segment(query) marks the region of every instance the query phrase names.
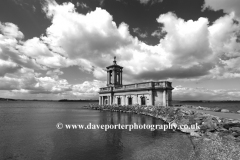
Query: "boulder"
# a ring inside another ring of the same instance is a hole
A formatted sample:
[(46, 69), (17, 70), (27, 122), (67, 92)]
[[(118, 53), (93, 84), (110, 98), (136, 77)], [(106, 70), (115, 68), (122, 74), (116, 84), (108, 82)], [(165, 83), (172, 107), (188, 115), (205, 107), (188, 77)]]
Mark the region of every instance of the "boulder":
[(223, 127), (227, 129), (234, 128), (239, 128), (240, 127), (240, 123), (230, 123), (226, 124), (223, 124)]
[(217, 112), (221, 112), (221, 109), (219, 108), (214, 108), (213, 111)]
[(229, 129), (229, 130), (240, 133), (240, 127), (233, 127)]
[(201, 126), (200, 127), (201, 130), (205, 132), (214, 131), (218, 128), (215, 122), (214, 124), (214, 121), (210, 120), (209, 120), (204, 122), (203, 122)]
[(231, 141), (234, 141), (235, 139), (235, 137), (233, 135), (229, 134), (225, 136), (223, 136), (223, 137)]
[(189, 119), (187, 118), (182, 118), (176, 122), (180, 125), (185, 125), (189, 124)]
[(221, 112), (226, 113), (228, 113), (230, 111), (226, 109), (221, 109)]
[(201, 137), (201, 135), (197, 132), (190, 132), (190, 135), (196, 137)]
[(238, 111), (236, 112), (240, 114), (240, 110)]
[(181, 131), (185, 133), (190, 133), (190, 135), (193, 131), (194, 132), (198, 131), (198, 129), (194, 129), (184, 128), (180, 128)]

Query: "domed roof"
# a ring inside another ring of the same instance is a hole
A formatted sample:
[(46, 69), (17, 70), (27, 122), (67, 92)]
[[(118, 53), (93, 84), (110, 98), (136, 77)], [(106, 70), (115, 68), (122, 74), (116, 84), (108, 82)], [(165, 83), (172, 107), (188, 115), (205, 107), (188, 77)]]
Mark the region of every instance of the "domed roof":
[(116, 58), (116, 56), (114, 56), (114, 58), (113, 65), (111, 65), (105, 68), (108, 68), (106, 69), (113, 68), (121, 68), (122, 69), (124, 67), (117, 65), (116, 61), (117, 63)]

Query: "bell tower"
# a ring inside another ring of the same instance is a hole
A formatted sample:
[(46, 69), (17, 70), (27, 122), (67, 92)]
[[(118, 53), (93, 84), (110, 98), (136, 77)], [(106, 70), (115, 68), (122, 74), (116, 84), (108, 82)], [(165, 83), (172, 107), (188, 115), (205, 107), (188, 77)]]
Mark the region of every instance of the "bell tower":
[(124, 68), (118, 65), (117, 66), (116, 57), (115, 55), (114, 58), (113, 65), (111, 65), (105, 68), (107, 68), (107, 86), (110, 87), (122, 86), (122, 69)]

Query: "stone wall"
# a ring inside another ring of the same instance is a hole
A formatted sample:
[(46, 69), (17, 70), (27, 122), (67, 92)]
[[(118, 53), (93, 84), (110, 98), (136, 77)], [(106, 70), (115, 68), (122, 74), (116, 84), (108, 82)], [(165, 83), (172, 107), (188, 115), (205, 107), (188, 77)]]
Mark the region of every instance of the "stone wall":
[(128, 98), (130, 95), (133, 99), (132, 100), (132, 104), (139, 104), (140, 106), (141, 102), (141, 96), (147, 97), (146, 98), (146, 105), (152, 105), (151, 92), (152, 91), (135, 91), (133, 92), (123, 92), (115, 93), (113, 97), (114, 97), (114, 104), (117, 104), (117, 98), (120, 97), (121, 99), (121, 105), (128, 105)]
[(158, 90), (157, 90), (153, 92), (153, 96), (154, 94), (153, 99), (155, 105), (162, 105), (160, 106), (165, 105), (164, 101), (163, 100), (164, 96), (163, 98), (165, 92)]

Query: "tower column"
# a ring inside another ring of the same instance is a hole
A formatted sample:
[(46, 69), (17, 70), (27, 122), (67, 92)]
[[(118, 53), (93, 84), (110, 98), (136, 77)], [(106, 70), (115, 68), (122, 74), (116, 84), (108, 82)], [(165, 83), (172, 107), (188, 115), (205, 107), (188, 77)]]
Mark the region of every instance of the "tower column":
[(110, 98), (109, 105), (112, 105), (112, 96), (110, 94)]
[(113, 73), (113, 83), (115, 86), (116, 82), (116, 72), (114, 68)]
[(109, 80), (110, 75), (109, 77), (109, 73), (111, 72), (107, 71), (107, 84), (108, 86), (110, 81)]
[(122, 69), (120, 72), (120, 85), (122, 85)]
[(153, 102), (153, 92), (151, 90), (150, 95), (150, 105), (154, 105)]
[(163, 90), (163, 106), (164, 106), (168, 105), (166, 103), (166, 90)]
[(99, 96), (99, 105), (101, 105), (101, 96)]
[(109, 71), (109, 84), (111, 84), (111, 77), (112, 71)]
[(118, 84), (120, 84), (120, 72), (118, 72)]
[(168, 97), (169, 99), (168, 94), (168, 90), (166, 90), (166, 96), (165, 94), (166, 98), (166, 106), (169, 106), (168, 100), (169, 101)]

